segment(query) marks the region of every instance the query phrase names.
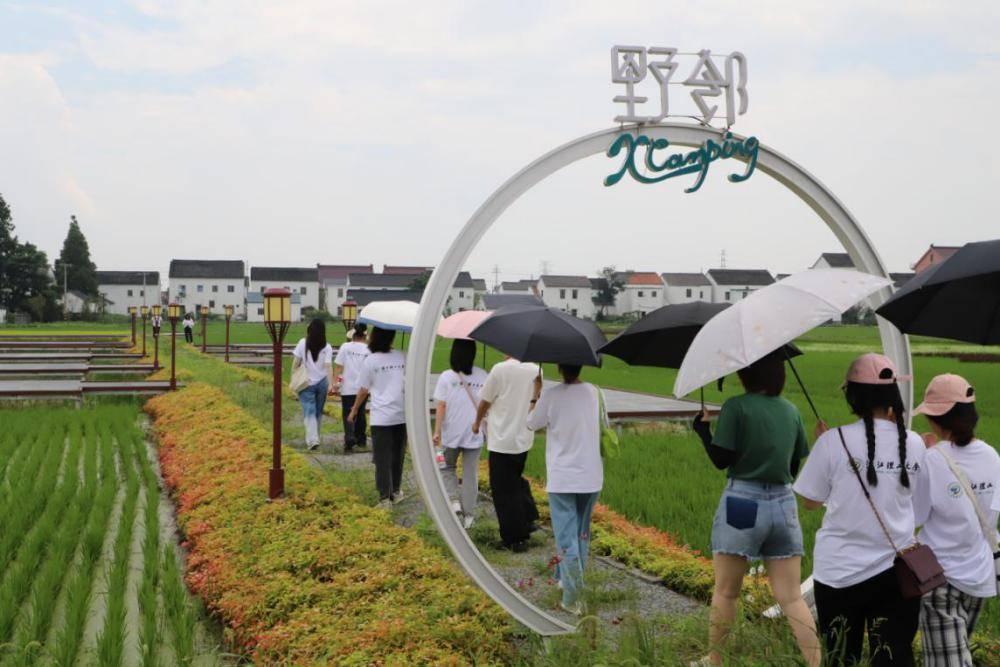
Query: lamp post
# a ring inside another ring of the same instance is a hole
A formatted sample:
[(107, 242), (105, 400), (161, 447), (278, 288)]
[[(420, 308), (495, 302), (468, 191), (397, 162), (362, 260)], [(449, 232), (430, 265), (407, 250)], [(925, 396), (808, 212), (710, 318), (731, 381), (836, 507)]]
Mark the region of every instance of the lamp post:
[(357, 321), (358, 305), (353, 299), (349, 299), (344, 301), (341, 308), (342, 320), (346, 330), (352, 329), (355, 325)]
[(202, 353), (206, 353), (207, 349), (207, 319), (209, 312), (209, 306), (200, 306), (200, 312), (202, 324)]
[(229, 364), (230, 332), (230, 324), (234, 311), (234, 305), (225, 305), (224, 308), (226, 329), (225, 332), (225, 362)]
[(142, 353), (143, 359), (146, 355), (146, 324), (149, 313), (149, 309), (147, 305), (140, 306), (140, 311), (142, 322)]
[(136, 306), (129, 306), (128, 311), (131, 321), (131, 340), (133, 348), (136, 344), (136, 322), (137, 310)]
[(269, 481), (269, 498), (274, 499), (284, 495), (284, 473), (281, 462), (281, 415), (282, 379), (282, 347), (284, 338), (291, 324), (291, 291), (281, 288), (272, 288), (264, 291), (264, 322), (272, 340), (273, 352), (273, 460)]
[(176, 303), (171, 303), (168, 307), (168, 313), (171, 324), (171, 372), (170, 389), (175, 391), (177, 387), (176, 380), (176, 324), (181, 315), (182, 307)]
[(159, 370), (158, 355), (158, 343), (162, 320), (161, 314), (162, 308), (160, 304), (155, 304), (151, 307), (152, 317), (152, 321), (154, 345), (154, 363), (153, 368), (154, 372)]

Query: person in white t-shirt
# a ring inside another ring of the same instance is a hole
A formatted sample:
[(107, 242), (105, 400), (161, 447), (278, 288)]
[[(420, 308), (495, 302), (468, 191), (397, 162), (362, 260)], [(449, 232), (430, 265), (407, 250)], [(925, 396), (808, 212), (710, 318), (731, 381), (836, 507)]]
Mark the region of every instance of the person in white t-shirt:
[(195, 324), (194, 316), (190, 313), (186, 313), (182, 325), (184, 330), (185, 340), (188, 343), (193, 343), (193, 331)]
[(371, 354), (364, 360), (359, 378), (356, 400), (347, 419), (353, 424), (357, 420), (360, 408), (371, 395), (370, 419), (375, 469), (375, 484), (380, 497), (379, 507), (387, 507), (403, 498), (401, 486), (406, 443), (405, 407), (404, 398), (405, 372), (405, 356), (400, 352), (392, 349), (395, 331), (373, 326), (369, 335), (368, 346)]
[(334, 392), (340, 394), (344, 429), (344, 454), (350, 453), (355, 449), (365, 449), (367, 444), (366, 404), (361, 404), (356, 413), (356, 419), (349, 423), (348, 418), (355, 404), (359, 387), (359, 380), (364, 362), (370, 353), (366, 343), (367, 325), (359, 322), (351, 332), (350, 341), (339, 347), (335, 359), (335, 379)]
[(487, 419), (489, 480), (498, 521), (502, 547), (519, 553), (527, 550), (527, 541), (539, 516), (528, 481), (522, 476), (528, 452), (533, 444), (533, 434), (526, 425), (529, 410), (533, 402), (535, 378), (542, 376), (537, 364), (524, 363), (509, 357), (492, 368), (482, 390), (473, 431), (479, 434), (483, 420)]
[[(472, 429), (478, 405), (479, 395), (488, 376), (484, 370), (475, 366), (476, 342), (465, 339), (458, 339), (453, 342), (450, 357), (450, 368), (442, 373), (437, 382), (433, 396), (436, 402), (434, 444), (443, 447), (445, 465), (441, 473), (455, 511), (462, 516), (464, 525), (467, 529), (472, 526), (478, 493), (478, 466), (484, 438), (482, 432), (474, 433)], [(457, 461), (462, 456), (462, 473), (460, 501), (455, 499), (459, 494), (459, 481), (456, 474)]]
[(293, 351), (293, 372), (304, 364), (308, 375), (309, 385), (300, 391), (298, 395), (302, 408), (306, 434), (306, 445), (311, 450), (319, 449), (320, 441), (320, 430), (325, 403), (329, 389), (332, 385), (332, 369), (333, 349), (326, 341), (325, 323), (320, 319), (313, 319), (308, 326), (306, 336), (299, 340)]
[(947, 583), (924, 595), (921, 601), (921, 630), (924, 664), (929, 666), (972, 665), (970, 639), (985, 599), (997, 596), (997, 576), (993, 556), (997, 542), (997, 513), (989, 508), (997, 495), (993, 482), (1000, 477), (1000, 456), (994, 448), (974, 436), (978, 421), (974, 388), (961, 376), (946, 373), (932, 379), (925, 392), (924, 401), (913, 412), (927, 416), (932, 432), (923, 436), (929, 447), (914, 500), (916, 524), (921, 525), (920, 540), (931, 548), (944, 570)]
[(589, 549), (591, 516), (603, 483), (603, 465), (600, 452), (600, 427), (606, 416), (601, 414), (599, 391), (594, 385), (580, 381), (580, 365), (558, 365), (563, 382), (542, 392), (542, 380), (536, 377), (535, 390), (536, 402), (527, 420), (527, 427), (532, 430), (546, 429), (546, 484), (553, 530), (558, 550), (557, 576), (563, 589), (561, 608), (578, 616), (582, 611), (579, 599)]
[[(851, 363), (844, 386), (846, 400), (860, 421), (824, 432), (817, 440), (792, 489), (801, 496), (807, 509), (827, 508), (815, 541), (813, 577), (819, 628), (829, 654), (836, 664), (860, 662), (866, 626), (872, 665), (913, 665), (912, 643), (918, 626), (920, 599), (903, 599), (893, 565), (896, 552), (914, 543), (913, 493), (924, 473), (926, 448), (919, 436), (905, 428), (903, 401), (897, 383), (900, 378), (892, 361), (883, 355), (868, 353)], [(866, 487), (885, 527), (884, 532), (861, 486)]]

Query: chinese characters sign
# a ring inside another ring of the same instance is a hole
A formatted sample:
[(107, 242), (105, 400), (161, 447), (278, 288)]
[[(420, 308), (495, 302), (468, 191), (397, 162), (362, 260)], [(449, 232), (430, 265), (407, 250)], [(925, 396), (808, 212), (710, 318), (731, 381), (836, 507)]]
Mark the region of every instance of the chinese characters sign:
[[(672, 116), (688, 114), (671, 114), (669, 86), (679, 85), (691, 88), (690, 94), (701, 116), (701, 122), (707, 125), (718, 115), (722, 104), (727, 128), (735, 124), (736, 116), (745, 114), (748, 106), (746, 57), (737, 51), (726, 55), (713, 56), (709, 50), (702, 50), (696, 54), (681, 53), (674, 47), (613, 46), (611, 54), (613, 83), (624, 85), (624, 93), (614, 96), (613, 102), (624, 105), (623, 113), (614, 117), (617, 123), (656, 123)], [(650, 102), (649, 97), (637, 94), (637, 87), (647, 79), (647, 73), (655, 83), (659, 101)], [(690, 74), (683, 80), (674, 81), (674, 75), (683, 63)]]

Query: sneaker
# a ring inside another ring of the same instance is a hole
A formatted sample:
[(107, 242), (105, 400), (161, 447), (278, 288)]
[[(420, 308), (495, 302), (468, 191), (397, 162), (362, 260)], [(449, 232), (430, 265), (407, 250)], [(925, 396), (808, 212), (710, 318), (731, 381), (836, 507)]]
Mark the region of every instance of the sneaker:
[(560, 602), (559, 607), (564, 611), (573, 615), (578, 616), (582, 615), (583, 611), (582, 604), (578, 601), (570, 605), (565, 604), (564, 602)]
[(471, 528), (474, 523), (474, 515), (465, 515), (463, 521), (463, 527), (467, 530)]
[(392, 495), (392, 504), (396, 504), (402, 501), (405, 496), (402, 490), (399, 490)]
[(386, 498), (379, 501), (375, 507), (381, 509), (390, 510), (393, 504), (390, 499)]
[(511, 548), (514, 553), (524, 553), (529, 550), (529, 546), (527, 540), (523, 540), (514, 543)]
[(314, 451), (318, 450), (320, 446), (319, 443), (315, 443), (307, 445), (308, 450), (310, 451)]
[(452, 511), (459, 515), (462, 511), (462, 508), (460, 502), (454, 499), (451, 503), (451, 507)]

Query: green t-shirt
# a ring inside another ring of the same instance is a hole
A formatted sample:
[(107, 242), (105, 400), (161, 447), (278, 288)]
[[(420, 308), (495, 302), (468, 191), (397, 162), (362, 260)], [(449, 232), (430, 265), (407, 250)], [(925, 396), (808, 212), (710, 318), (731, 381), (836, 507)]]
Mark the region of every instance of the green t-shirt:
[(793, 460), (800, 460), (808, 455), (808, 444), (802, 420), (797, 408), (785, 398), (748, 393), (727, 400), (723, 405), (712, 442), (716, 446), (736, 452), (741, 456), (729, 469), (729, 478), (772, 483), (789, 483), (793, 481), (790, 466)]

